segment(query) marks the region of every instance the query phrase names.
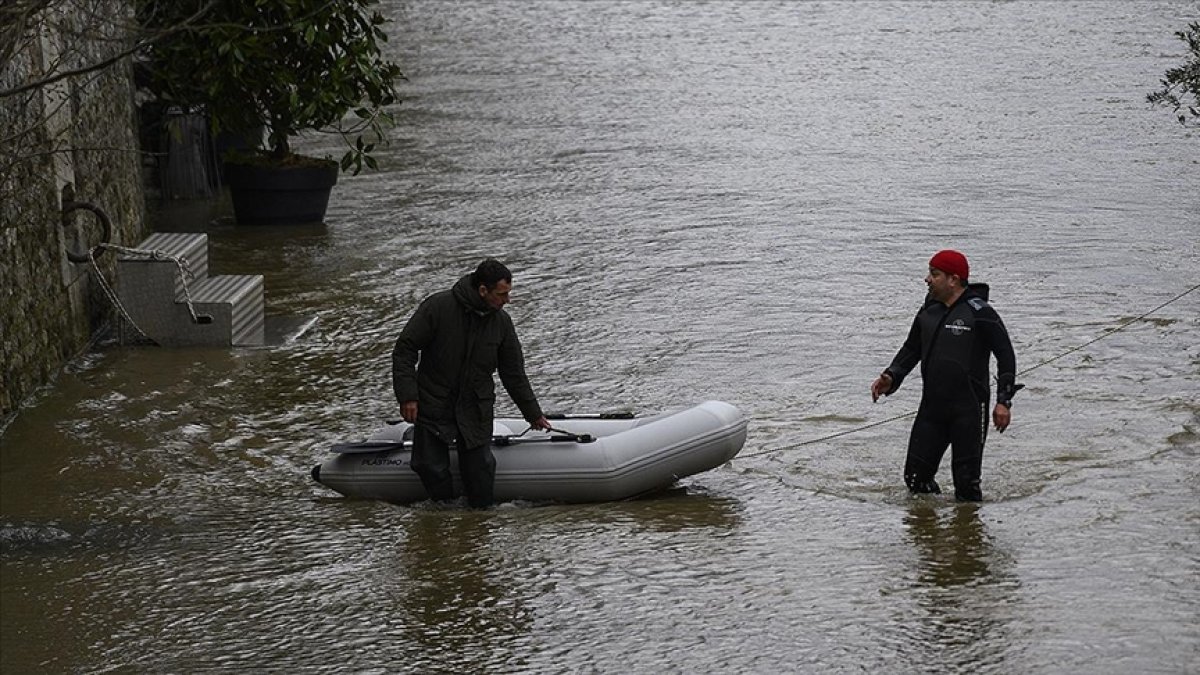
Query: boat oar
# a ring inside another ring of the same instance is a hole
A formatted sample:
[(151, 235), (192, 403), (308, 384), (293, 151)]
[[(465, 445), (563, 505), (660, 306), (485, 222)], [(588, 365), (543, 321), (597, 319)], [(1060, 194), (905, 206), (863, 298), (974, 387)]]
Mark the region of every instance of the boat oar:
[(546, 428), (552, 433), (562, 434), (560, 437), (551, 437), (551, 440), (570, 440), (579, 443), (589, 443), (595, 440), (590, 434), (575, 434), (571, 432), (551, 427)]
[(548, 413), (544, 416), (549, 420), (574, 419), (633, 419), (635, 416), (633, 412), (625, 411), (620, 411), (616, 412), (596, 413)]
[[(627, 411), (617, 411), (613, 412), (589, 413), (546, 413), (545, 417), (549, 420), (592, 419), (633, 419), (636, 417), (635, 413)], [(405, 421), (401, 419), (389, 419), (384, 422), (392, 426), (400, 424)]]
[[(498, 435), (492, 437), (492, 444), (501, 447), (513, 445), (532, 443), (561, 443), (565, 442), (580, 443), (590, 443), (597, 440), (589, 434), (576, 434), (560, 429), (550, 428), (549, 431), (556, 435), (545, 437), (537, 437), (521, 438), (529, 429), (517, 435)], [(343, 454), (370, 453), (385, 452), (412, 447), (412, 441), (378, 440), (369, 440), (356, 442), (334, 444), (330, 448), (331, 452)]]
[(589, 434), (577, 434), (552, 427), (545, 429), (558, 436), (522, 438), (526, 433), (533, 429), (532, 425), (520, 434), (505, 436), (493, 436), (493, 445), (500, 446), (529, 443), (561, 442), (590, 443), (596, 439)]

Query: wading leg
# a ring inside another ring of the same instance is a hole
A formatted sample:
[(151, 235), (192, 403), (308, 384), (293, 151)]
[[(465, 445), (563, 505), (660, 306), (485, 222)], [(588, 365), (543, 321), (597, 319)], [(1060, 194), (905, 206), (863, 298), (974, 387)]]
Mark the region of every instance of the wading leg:
[(920, 408), (911, 432), (904, 472), (904, 481), (912, 493), (941, 493), (940, 487), (934, 479), (943, 455), (950, 442), (948, 430), (928, 413), (924, 408)]
[(417, 425), (414, 430), (411, 460), (411, 468), (418, 474), (431, 500), (439, 501), (450, 501), (455, 498), (454, 491), (453, 478), (450, 470), (449, 447), (437, 434), (422, 425)]
[(982, 458), (989, 420), (986, 402), (955, 416), (951, 434), (952, 454), (951, 468), (955, 487), (956, 500), (972, 502), (982, 501), (981, 478)]
[(473, 508), (481, 509), (490, 507), (494, 500), (495, 459), (489, 444), (478, 447), (459, 451), (458, 455), (459, 467), (469, 505)]

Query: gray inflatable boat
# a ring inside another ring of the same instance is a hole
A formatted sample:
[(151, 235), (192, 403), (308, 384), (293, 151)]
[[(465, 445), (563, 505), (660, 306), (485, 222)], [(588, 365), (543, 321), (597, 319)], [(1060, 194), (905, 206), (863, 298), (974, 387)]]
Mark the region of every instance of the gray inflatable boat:
[[(533, 431), (522, 419), (496, 418), (492, 447), (496, 460), (495, 499), (499, 501), (525, 500), (573, 503), (624, 500), (667, 488), (679, 479), (718, 467), (738, 454), (747, 438), (747, 420), (737, 408), (724, 402), (709, 401), (690, 408), (652, 416), (614, 415), (549, 416), (557, 431)], [(410, 466), (410, 424), (392, 424), (367, 440), (331, 446), (332, 457), (312, 469), (313, 479), (345, 496), (411, 504), (428, 498), (419, 479)]]

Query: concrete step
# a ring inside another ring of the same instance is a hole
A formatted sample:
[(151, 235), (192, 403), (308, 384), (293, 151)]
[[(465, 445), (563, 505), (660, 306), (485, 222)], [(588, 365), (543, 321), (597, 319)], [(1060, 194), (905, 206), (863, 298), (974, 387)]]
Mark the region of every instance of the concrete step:
[[(162, 232), (152, 234), (135, 248), (143, 250), (159, 251), (166, 255), (184, 258), (195, 280), (208, 277), (209, 263), (208, 235), (204, 233), (175, 233)], [(164, 261), (126, 253), (122, 253), (117, 259), (123, 263), (144, 262), (150, 264), (161, 263), (175, 265), (170, 260)], [(182, 285), (180, 281), (176, 285), (177, 291)]]
[[(264, 344), (265, 314), (264, 280), (262, 275), (218, 275), (190, 285), (189, 290), (197, 315), (209, 315), (214, 320), (209, 324), (192, 325), (188, 328), (186, 339), (193, 340), (205, 337), (203, 344), (238, 346), (260, 346)], [(176, 295), (176, 304), (184, 304), (186, 312), (186, 301), (181, 293)]]
[[(185, 284), (175, 260), (125, 253), (118, 258), (118, 296), (125, 310), (136, 325), (151, 339), (163, 346), (262, 346), (265, 342), (265, 305), (263, 276), (259, 275), (228, 275), (208, 276), (208, 238), (204, 233), (154, 233), (136, 248), (184, 258), (193, 276)], [(187, 305), (188, 294), (200, 321), (194, 321)]]

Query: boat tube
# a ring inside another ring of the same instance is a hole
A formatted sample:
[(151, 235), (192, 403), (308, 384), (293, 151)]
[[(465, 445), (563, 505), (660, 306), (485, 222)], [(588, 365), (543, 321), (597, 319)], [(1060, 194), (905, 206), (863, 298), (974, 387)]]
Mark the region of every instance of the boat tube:
[[(748, 421), (737, 408), (724, 402), (709, 401), (684, 410), (644, 417), (626, 414), (548, 416), (555, 431), (530, 430), (526, 422), (518, 418), (496, 418), (492, 443), (496, 464), (494, 495), (496, 501), (524, 500), (575, 503), (625, 500), (667, 488), (679, 479), (715, 468), (735, 457), (746, 441)], [(332, 457), (311, 469), (313, 479), (345, 496), (408, 504), (428, 499), (422, 484), (410, 465), (411, 425), (400, 423), (388, 426), (364, 441), (332, 445)], [(463, 494), (457, 470), (457, 453), (450, 452), (457, 494)]]

